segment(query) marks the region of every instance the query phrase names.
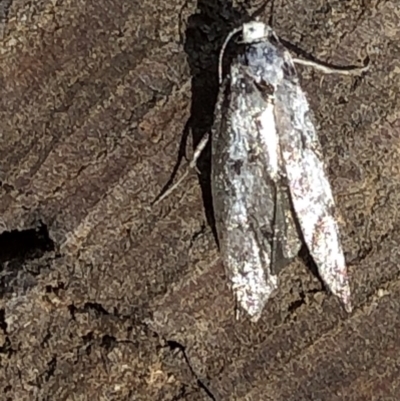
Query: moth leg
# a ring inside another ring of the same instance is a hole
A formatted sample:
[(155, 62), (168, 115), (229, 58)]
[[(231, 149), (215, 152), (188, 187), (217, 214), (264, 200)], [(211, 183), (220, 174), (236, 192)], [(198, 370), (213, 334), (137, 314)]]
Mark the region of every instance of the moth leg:
[(209, 134), (207, 133), (202, 139), (194, 150), (194, 154), (192, 159), (188, 167), (185, 172), (177, 182), (168, 189), (162, 194), (160, 196), (153, 204), (154, 206), (160, 202), (172, 193), (183, 181), (188, 175), (191, 169), (195, 169), (197, 173), (199, 173), (196, 164), (202, 152), (206, 146), (209, 140)]
[(370, 66), (369, 61), (368, 64), (362, 67), (328, 67), (328, 66), (318, 62), (296, 58), (293, 58), (293, 62), (300, 65), (309, 66), (321, 71), (326, 74), (331, 74), (354, 75), (359, 75), (368, 70)]

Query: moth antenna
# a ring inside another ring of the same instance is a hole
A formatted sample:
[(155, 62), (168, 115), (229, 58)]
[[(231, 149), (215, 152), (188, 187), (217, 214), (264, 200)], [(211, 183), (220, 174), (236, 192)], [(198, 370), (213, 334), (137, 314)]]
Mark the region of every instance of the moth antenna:
[(370, 66), (369, 63), (361, 67), (330, 67), (322, 63), (315, 61), (308, 60), (297, 58), (292, 58), (293, 62), (298, 65), (309, 66), (321, 71), (326, 74), (332, 74), (355, 75), (360, 75), (368, 70)]
[(187, 169), (176, 183), (174, 184), (168, 189), (160, 196), (153, 202), (152, 206), (156, 206), (158, 204), (171, 194), (186, 178), (189, 174), (190, 170), (188, 169)]
[(154, 206), (158, 204), (168, 196), (185, 180), (189, 173), (191, 169), (195, 169), (199, 175), (200, 171), (197, 169), (196, 164), (201, 154), (205, 148), (209, 140), (210, 136), (208, 133), (206, 133), (194, 150), (194, 154), (189, 166), (179, 180), (168, 189), (155, 200), (152, 204)]
[(240, 28), (236, 28), (229, 33), (224, 42), (221, 48), (219, 56), (218, 69), (219, 80), (219, 84), (222, 84), (223, 78), (223, 65), (222, 67), (224, 53), (227, 46), (232, 37), (238, 33), (242, 31), (242, 27), (238, 27)]

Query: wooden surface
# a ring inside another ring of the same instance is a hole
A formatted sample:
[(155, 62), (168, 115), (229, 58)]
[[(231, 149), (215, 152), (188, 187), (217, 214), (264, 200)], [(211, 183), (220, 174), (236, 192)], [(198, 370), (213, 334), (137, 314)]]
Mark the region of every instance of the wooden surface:
[[(277, 33), (301, 52), (337, 65), (358, 65), (369, 55), (372, 68), (363, 78), (327, 75), (299, 66), (301, 80), (313, 109), (341, 219), (341, 228), (356, 310), (349, 317), (299, 258), (280, 273), (281, 286), (256, 325), (243, 317), (236, 321), (234, 305), (212, 233), (207, 153), (199, 164), (203, 172), (199, 179), (194, 172), (168, 199), (153, 208), (151, 203), (170, 179), (184, 147), (182, 138), (188, 133), (187, 154), (210, 126), (217, 93), (217, 53), (226, 34), (262, 4), (251, 0), (243, 6), (225, 1), (175, 1), (121, 0), (13, 1), (7, 12), (0, 10), (3, 38), (0, 44), (0, 294), (0, 400), (269, 400), (273, 401), (400, 400), (400, 282), (399, 278), (400, 130), (399, 110), (400, 6), (397, 1), (275, 1), (273, 24)], [(268, 6), (262, 17), (268, 21)], [(176, 176), (185, 170), (184, 161)]]

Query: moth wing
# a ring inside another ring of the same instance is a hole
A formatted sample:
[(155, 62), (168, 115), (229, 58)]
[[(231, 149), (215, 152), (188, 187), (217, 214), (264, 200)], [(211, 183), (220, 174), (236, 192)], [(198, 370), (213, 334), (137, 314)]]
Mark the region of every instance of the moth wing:
[(287, 71), (293, 71), (294, 75), (285, 78), (276, 90), (276, 118), (279, 123), (280, 144), (293, 207), (302, 232), (304, 240), (318, 268), (319, 274), (332, 293), (339, 297), (348, 311), (352, 310), (350, 295), (350, 288), (344, 256), (340, 240), (338, 227), (335, 218), (335, 208), (332, 190), (325, 171), (321, 148), (315, 129), (310, 117), (309, 107), (305, 95), (297, 81), (293, 64)]
[(273, 231), (272, 227), (275, 198), (275, 186), (266, 170), (268, 153), (263, 144), (258, 124), (274, 124), (273, 107), (265, 102), (237, 63), (232, 63), (230, 77), (221, 88), (216, 110), (215, 123), (212, 136), (212, 189), (214, 213), (220, 248), (224, 263), (239, 305), (256, 321), (259, 317), (265, 304), (277, 286), (277, 278), (271, 271), (271, 242)]

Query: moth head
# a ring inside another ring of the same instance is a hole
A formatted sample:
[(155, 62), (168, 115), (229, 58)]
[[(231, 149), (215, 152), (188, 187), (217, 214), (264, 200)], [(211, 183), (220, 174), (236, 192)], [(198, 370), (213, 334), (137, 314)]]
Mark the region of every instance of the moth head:
[(242, 29), (242, 43), (252, 43), (268, 39), (271, 35), (273, 33), (271, 28), (263, 22), (257, 21), (251, 21), (243, 24)]
[(242, 24), (244, 25), (240, 27), (236, 28), (229, 33), (226, 38), (224, 42), (220, 51), (218, 68), (219, 80), (221, 85), (223, 77), (222, 70), (222, 63), (225, 50), (232, 37), (240, 33), (242, 34), (242, 40), (239, 42), (243, 44), (249, 44), (269, 40), (279, 41), (277, 37), (271, 27), (264, 23), (257, 20)]

